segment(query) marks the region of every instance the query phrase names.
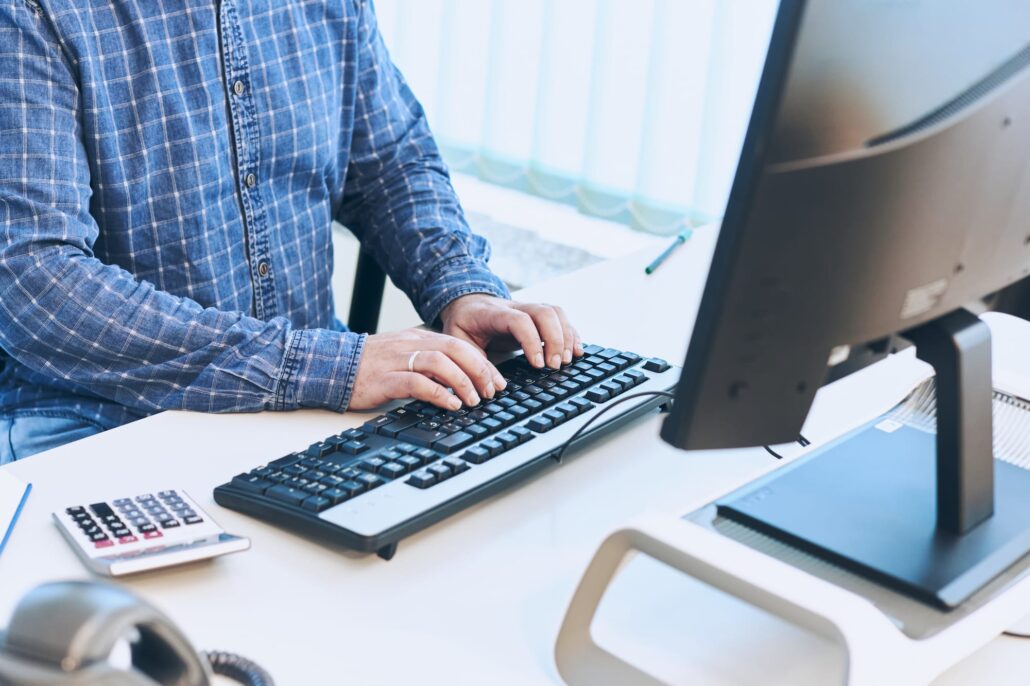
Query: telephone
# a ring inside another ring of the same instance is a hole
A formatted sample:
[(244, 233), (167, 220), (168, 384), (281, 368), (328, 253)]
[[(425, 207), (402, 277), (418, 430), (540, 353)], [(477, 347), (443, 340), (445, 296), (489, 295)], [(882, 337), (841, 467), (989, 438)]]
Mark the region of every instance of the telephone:
[[(274, 686), (271, 676), (249, 660), (226, 653), (197, 654), (182, 633), (163, 613), (123, 588), (105, 583), (72, 581), (43, 584), (27, 594), (16, 607), (6, 632), (0, 634), (0, 686), (211, 686), (212, 673), (223, 675), (248, 686)], [(129, 641), (131, 664), (128, 669), (114, 665), (110, 659), (119, 642)]]

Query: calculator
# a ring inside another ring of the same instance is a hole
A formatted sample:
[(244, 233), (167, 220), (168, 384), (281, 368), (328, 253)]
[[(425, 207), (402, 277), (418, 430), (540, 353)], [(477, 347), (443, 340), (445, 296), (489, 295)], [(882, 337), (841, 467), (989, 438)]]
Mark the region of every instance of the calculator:
[(84, 505), (73, 505), (52, 514), (59, 529), (88, 568), (97, 573), (108, 576), (120, 576), (172, 566), (245, 550), (250, 547), (249, 539), (227, 533), (182, 490), (167, 490), (133, 497), (126, 497)]

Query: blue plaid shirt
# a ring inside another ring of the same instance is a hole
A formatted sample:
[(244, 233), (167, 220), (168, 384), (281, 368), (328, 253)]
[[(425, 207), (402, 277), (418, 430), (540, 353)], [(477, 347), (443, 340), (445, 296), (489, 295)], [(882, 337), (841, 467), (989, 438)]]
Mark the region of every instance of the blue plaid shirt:
[(472, 291), (507, 296), (505, 286), (487, 269), (488, 246), (470, 232), (420, 107), (386, 53), (369, 0), (0, 0), (0, 414), (76, 415), (108, 428), (165, 408), (228, 412), (319, 407), (342, 411), (348, 404), (364, 339), (336, 321), (330, 283), (332, 271), (331, 222), (335, 218), (353, 231), (430, 323), (452, 299)]

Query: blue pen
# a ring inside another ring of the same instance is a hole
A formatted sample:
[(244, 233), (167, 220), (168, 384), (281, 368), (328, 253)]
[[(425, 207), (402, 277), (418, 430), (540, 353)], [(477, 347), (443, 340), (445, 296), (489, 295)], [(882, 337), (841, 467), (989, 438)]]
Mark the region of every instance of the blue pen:
[(645, 273), (649, 275), (653, 273), (672, 253), (676, 248), (686, 242), (691, 236), (693, 232), (693, 228), (686, 228), (676, 236), (674, 242), (670, 245), (645, 268)]

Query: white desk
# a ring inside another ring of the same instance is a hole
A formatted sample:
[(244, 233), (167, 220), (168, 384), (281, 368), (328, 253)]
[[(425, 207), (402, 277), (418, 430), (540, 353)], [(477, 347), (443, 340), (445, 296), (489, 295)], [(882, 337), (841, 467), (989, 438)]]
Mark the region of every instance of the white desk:
[[(236, 473), (365, 420), (365, 415), (308, 411), (296, 413), (224, 416), (168, 412), (6, 467), (35, 486), (0, 562), (0, 624), (5, 623), (17, 599), (41, 581), (87, 576), (50, 521), (49, 511), (73, 502), (181, 485), (203, 504), (227, 530), (252, 537), (253, 550), (213, 562), (131, 579), (125, 583), (176, 619), (198, 647), (237, 651), (264, 664), (283, 686), (318, 684), (560, 684), (553, 660), (554, 639), (569, 598), (588, 560), (608, 532), (646, 508), (684, 513), (778, 465), (762, 450), (680, 454), (657, 440), (658, 418), (645, 420), (518, 489), (489, 500), (403, 542), (392, 562), (334, 551), (215, 505), (210, 490)], [(701, 230), (650, 278), (642, 274), (651, 252), (603, 264), (523, 292), (519, 297), (562, 303), (587, 339), (681, 362), (714, 242), (714, 231)], [(688, 618), (694, 637), (659, 656), (662, 636), (642, 635), (627, 621), (626, 641), (642, 643), (652, 659), (666, 660), (676, 681), (714, 683), (821, 683), (826, 661), (810, 638), (757, 620), (742, 626), (714, 605), (697, 603), (676, 588), (661, 592), (661, 572), (640, 570), (649, 583), (634, 587), (629, 573), (622, 592), (641, 628), (666, 626), (669, 620), (649, 616), (650, 611)], [(914, 361), (901, 360), (854, 376), (822, 392), (806, 432), (817, 443), (846, 422), (856, 424), (884, 408), (923, 372)], [(941, 683), (1022, 684), (1030, 667), (1030, 642), (1001, 637), (951, 672)], [(659, 601), (663, 597), (681, 598), (687, 607)]]

